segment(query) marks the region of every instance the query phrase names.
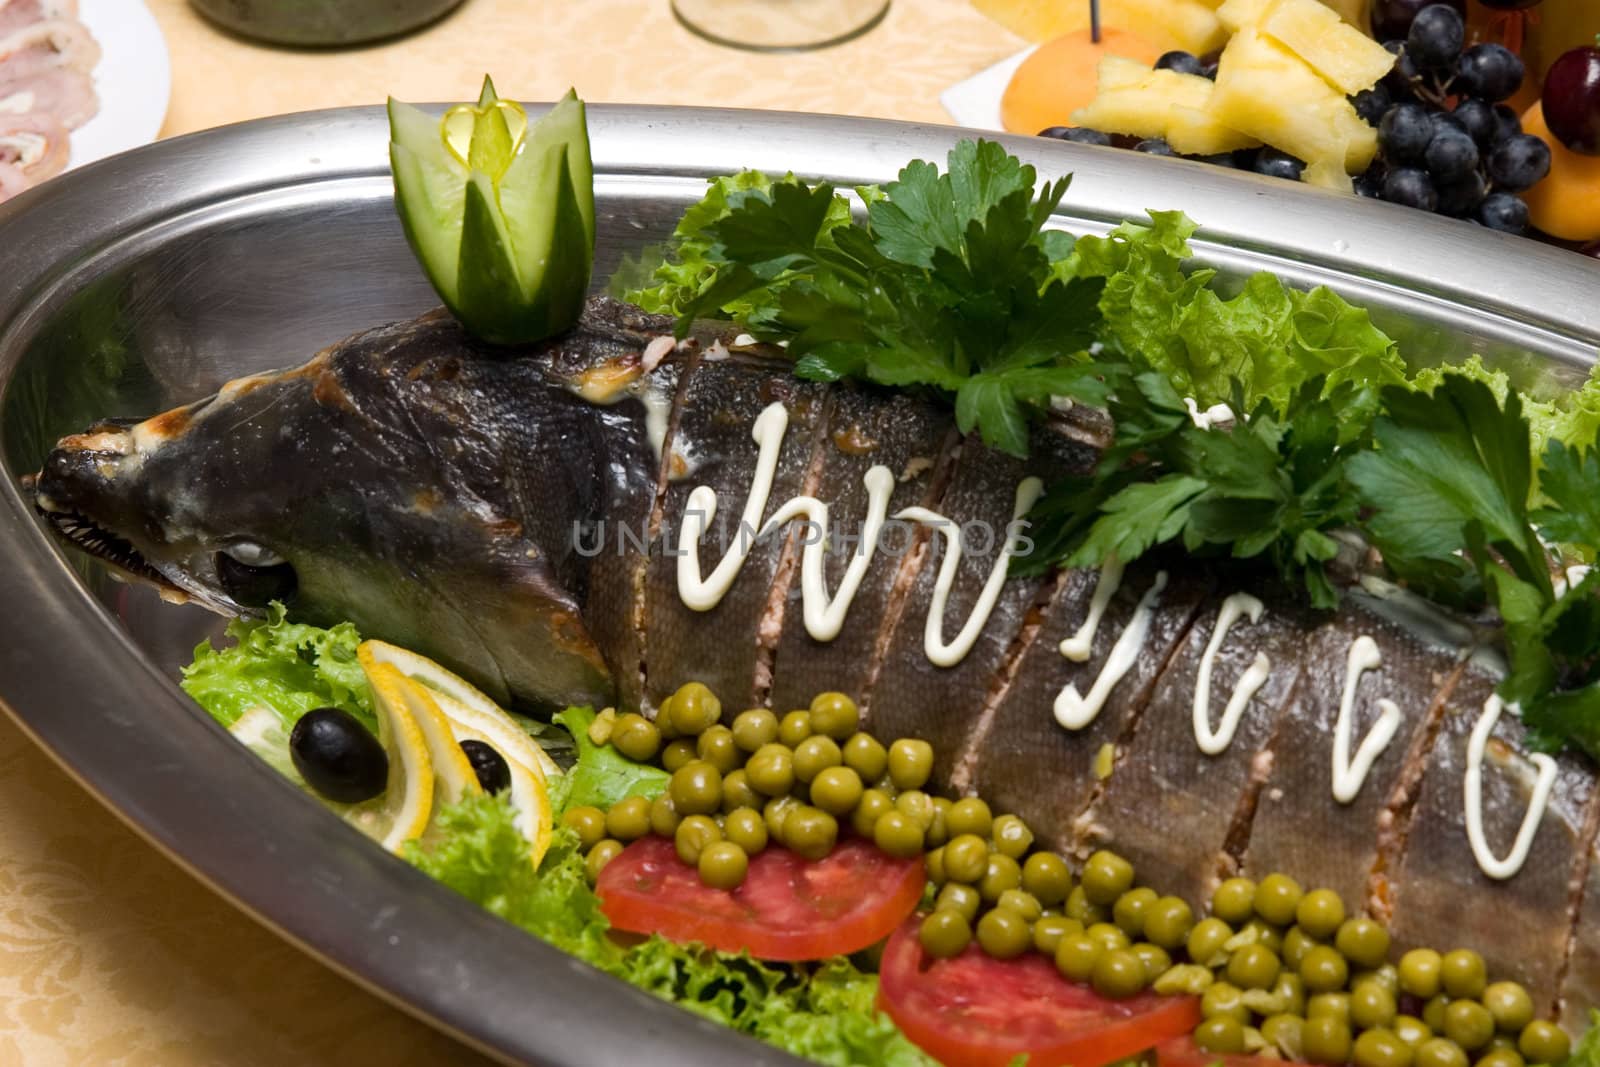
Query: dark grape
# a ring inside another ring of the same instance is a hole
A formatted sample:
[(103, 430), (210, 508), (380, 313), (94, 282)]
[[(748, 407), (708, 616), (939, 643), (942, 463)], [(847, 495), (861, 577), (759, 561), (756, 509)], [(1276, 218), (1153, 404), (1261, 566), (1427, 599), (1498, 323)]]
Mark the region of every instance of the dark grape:
[(1409, 163), (1422, 161), (1434, 133), (1427, 109), (1419, 103), (1404, 103), (1395, 106), (1384, 116), (1379, 127), (1379, 143), (1386, 159), (1392, 162)]
[[(1384, 42), (1405, 38), (1417, 14), (1435, 0), (1374, 0), (1371, 9), (1371, 25), (1374, 38)], [(1466, 13), (1465, 0), (1451, 0), (1450, 6), (1464, 17)]]
[(1180, 73), (1201, 76), (1205, 76), (1205, 66), (1198, 57), (1186, 51), (1178, 50), (1165, 52), (1153, 65), (1158, 69), (1168, 69)]
[(1295, 181), (1299, 181), (1306, 164), (1298, 158), (1268, 147), (1261, 149), (1253, 167), (1256, 173)]
[(1585, 46), (1573, 49), (1561, 55), (1548, 70), (1542, 94), (1543, 113), (1550, 130), (1564, 145), (1573, 151), (1591, 155), (1600, 155), (1600, 47)]
[(1471, 170), (1461, 179), (1448, 183), (1440, 183), (1437, 188), (1438, 198), (1438, 213), (1459, 217), (1472, 215), (1485, 197), (1488, 187), (1478, 170)]
[(1468, 96), (1494, 103), (1510, 98), (1521, 86), (1525, 71), (1523, 62), (1517, 55), (1496, 42), (1474, 45), (1463, 53), (1457, 63), (1455, 89)]
[(1428, 119), (1433, 136), (1437, 137), (1444, 131), (1466, 132), (1466, 126), (1463, 120), (1450, 111), (1438, 110), (1429, 110)]
[(1383, 116), (1394, 103), (1387, 88), (1381, 82), (1371, 88), (1360, 92), (1349, 98), (1361, 118), (1370, 125), (1377, 126), (1381, 121)]
[(1455, 109), (1453, 115), (1462, 128), (1469, 134), (1480, 150), (1488, 148), (1495, 142), (1498, 125), (1496, 115), (1492, 105), (1478, 99), (1463, 100)]
[(1494, 107), (1493, 111), (1496, 125), (1492, 143), (1497, 144), (1509, 138), (1523, 133), (1520, 118), (1516, 112), (1508, 106), (1501, 104)]
[(1238, 163), (1234, 153), (1227, 152), (1212, 155), (1191, 157), (1201, 162), (1225, 168), (1233, 169), (1238, 167)]
[(1425, 171), (1413, 167), (1404, 167), (1390, 171), (1385, 177), (1382, 190), (1384, 199), (1391, 202), (1431, 212), (1438, 207), (1438, 194)]
[(1479, 157), (1477, 146), (1465, 131), (1452, 127), (1443, 129), (1436, 133), (1428, 146), (1425, 156), (1428, 172), (1440, 184), (1457, 182), (1465, 179), (1466, 175), (1478, 171)]
[(1495, 192), (1486, 197), (1479, 206), (1476, 219), (1488, 228), (1518, 235), (1526, 230), (1528, 222), (1528, 208), (1520, 197), (1504, 192)]
[(1464, 21), (1460, 13), (1448, 5), (1436, 3), (1422, 9), (1412, 23), (1406, 39), (1406, 52), (1420, 69), (1447, 70), (1454, 68), (1463, 46), (1465, 37)]
[(1546, 176), (1550, 168), (1551, 156), (1549, 148), (1540, 138), (1526, 134), (1518, 134), (1496, 145), (1489, 154), (1487, 164), (1488, 175), (1498, 189), (1510, 192), (1519, 192), (1530, 187)]
[(1414, 96), (1415, 86), (1421, 75), (1411, 58), (1406, 51), (1404, 41), (1390, 40), (1383, 46), (1396, 57), (1395, 64), (1379, 83), (1389, 92), (1394, 103), (1409, 100)]
[(1112, 139), (1108, 134), (1088, 128), (1055, 126), (1048, 128), (1040, 132), (1039, 136), (1048, 138), (1064, 140), (1075, 143), (1108, 146), (1112, 145)]
[(1365, 198), (1381, 198), (1383, 186), (1383, 177), (1375, 166), (1353, 180), (1355, 194)]
[(1134, 147), (1133, 151), (1162, 156), (1176, 156), (1177, 154), (1166, 140), (1158, 137), (1141, 140)]

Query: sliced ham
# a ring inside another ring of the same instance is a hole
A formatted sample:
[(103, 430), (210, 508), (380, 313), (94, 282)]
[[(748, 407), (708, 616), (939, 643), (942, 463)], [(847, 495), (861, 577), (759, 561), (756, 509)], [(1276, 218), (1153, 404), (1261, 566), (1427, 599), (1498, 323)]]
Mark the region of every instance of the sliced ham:
[(0, 0), (0, 38), (4, 38), (25, 27), (43, 20), (47, 17), (42, 0)]
[(29, 115), (0, 117), (0, 164), (6, 164), (19, 170), (31, 185), (61, 173), (66, 167), (70, 153), (69, 132), (62, 124), (47, 116)]
[(57, 67), (34, 74), (27, 78), (7, 78), (0, 69), (0, 123), (12, 116), (29, 113), (52, 117), (69, 129), (76, 129), (91, 119), (98, 110), (98, 101), (90, 76), (75, 70)]
[(0, 163), (0, 203), (25, 191), (29, 186), (29, 182), (26, 176), (17, 167), (4, 163)]
[(15, 57), (41, 49), (47, 52), (52, 65), (64, 66), (85, 73), (90, 72), (100, 59), (101, 49), (83, 25), (71, 19), (47, 19), (26, 26), (0, 38), (0, 70)]

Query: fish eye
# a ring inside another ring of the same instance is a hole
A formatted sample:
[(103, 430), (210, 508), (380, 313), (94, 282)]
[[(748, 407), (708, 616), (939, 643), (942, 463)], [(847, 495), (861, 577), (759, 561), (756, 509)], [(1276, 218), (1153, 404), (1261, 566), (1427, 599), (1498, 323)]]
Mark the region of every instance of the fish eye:
[(220, 550), (215, 554), (215, 564), (220, 587), (239, 606), (263, 608), (275, 600), (286, 602), (292, 598), (297, 589), (298, 581), (294, 566), (274, 554), (267, 553), (260, 557), (269, 561), (260, 565), (243, 562), (228, 550)]
[(220, 552), (229, 556), (236, 562), (252, 567), (270, 567), (285, 562), (282, 557), (265, 546), (249, 541), (237, 541), (224, 546)]

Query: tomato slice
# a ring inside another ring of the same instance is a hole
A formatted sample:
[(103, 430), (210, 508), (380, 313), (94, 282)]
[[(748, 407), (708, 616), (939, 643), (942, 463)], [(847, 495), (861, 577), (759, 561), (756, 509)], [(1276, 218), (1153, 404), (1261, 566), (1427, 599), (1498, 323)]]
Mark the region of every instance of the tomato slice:
[[(1251, 1054), (1231, 1055), (1208, 1052), (1199, 1048), (1188, 1035), (1160, 1044), (1156, 1050), (1156, 1067), (1262, 1067), (1263, 1057)], [(1276, 1065), (1281, 1064), (1285, 1067), (1299, 1061), (1272, 1061)]]
[(1104, 999), (1087, 986), (1062, 979), (1052, 961), (1034, 952), (1004, 962), (985, 955), (975, 943), (952, 959), (936, 960), (925, 957), (918, 936), (920, 917), (914, 917), (895, 932), (885, 949), (880, 970), (879, 1005), (911, 1040), (947, 1067), (1004, 1067), (1024, 1053), (1029, 1067), (1102, 1067), (1191, 1032), (1201, 1020), (1199, 998), (1146, 994), (1124, 1000)]
[(603, 869), (596, 887), (604, 914), (617, 930), (659, 935), (676, 942), (698, 942), (729, 953), (745, 950), (758, 959), (789, 961), (818, 959), (860, 951), (887, 937), (918, 905), (926, 882), (922, 859), (894, 859), (864, 840), (845, 841), (821, 861), (807, 861), (786, 850), (771, 847), (751, 858), (745, 882), (731, 892), (703, 885), (695, 868), (680, 861), (672, 841), (648, 836), (629, 845)]

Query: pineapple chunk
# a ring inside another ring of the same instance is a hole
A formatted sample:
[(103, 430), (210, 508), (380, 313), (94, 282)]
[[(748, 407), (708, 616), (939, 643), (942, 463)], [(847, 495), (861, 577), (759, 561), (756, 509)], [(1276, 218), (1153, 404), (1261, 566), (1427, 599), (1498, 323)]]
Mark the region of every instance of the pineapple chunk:
[(1344, 111), (1354, 112), (1347, 100), (1293, 53), (1248, 26), (1234, 36), (1221, 58), (1210, 109), (1218, 121), (1311, 163), (1321, 161), (1348, 163), (1351, 158), (1351, 131)]
[(1198, 0), (1107, 0), (1118, 13), (1116, 18), (1129, 21), (1114, 23), (1150, 37), (1149, 27), (1160, 26), (1175, 43), (1174, 47), (1200, 56), (1224, 46), (1229, 34), (1210, 6)]
[(1138, 85), (1152, 73), (1151, 66), (1137, 61), (1116, 56), (1104, 56), (1097, 65), (1097, 92), (1101, 94), (1114, 90)]
[(1260, 141), (1225, 125), (1208, 110), (1197, 109), (1174, 104), (1169, 111), (1166, 138), (1175, 151), (1185, 155), (1212, 155), (1244, 148), (1259, 147)]
[(1343, 93), (1353, 94), (1371, 87), (1393, 68), (1396, 59), (1387, 49), (1345, 22), (1332, 10), (1316, 0), (1277, 0), (1259, 27), (1262, 32), (1286, 46)]
[(1259, 26), (1279, 0), (1227, 0), (1216, 11), (1217, 16), (1226, 30), (1231, 33), (1237, 33), (1245, 29)]
[(1215, 86), (1206, 78), (1165, 70), (1157, 70), (1114, 57), (1105, 57), (1098, 66), (1099, 94), (1089, 105), (1072, 113), (1074, 124), (1104, 131), (1143, 137), (1164, 137), (1179, 153), (1208, 155), (1256, 145), (1260, 142), (1219, 122), (1209, 109)]
[[(1101, 0), (1102, 24), (1132, 32), (1156, 45), (1161, 51), (1180, 49), (1202, 54), (1220, 48), (1228, 36), (1212, 10), (1215, 0)], [(1035, 42), (1042, 42), (1083, 30), (1089, 26), (1089, 5), (1078, 0), (971, 0), (977, 10), (1018, 35)]]
[(1341, 107), (1335, 107), (1335, 118), (1340, 138), (1347, 143), (1344, 164), (1349, 173), (1354, 174), (1366, 171), (1377, 154), (1378, 148), (1377, 130), (1362, 119), (1346, 99)]
[(1353, 182), (1342, 163), (1331, 160), (1318, 160), (1308, 164), (1302, 174), (1302, 179), (1305, 183), (1348, 194), (1354, 192)]

